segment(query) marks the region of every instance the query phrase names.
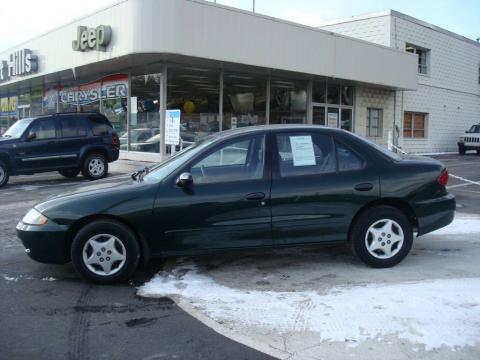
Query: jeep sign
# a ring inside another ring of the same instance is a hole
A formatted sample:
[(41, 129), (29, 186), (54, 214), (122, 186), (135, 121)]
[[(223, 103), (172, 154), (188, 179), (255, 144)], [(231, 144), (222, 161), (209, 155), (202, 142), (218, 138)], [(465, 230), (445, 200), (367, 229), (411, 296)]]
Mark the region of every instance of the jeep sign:
[(74, 51), (86, 51), (90, 50), (105, 51), (111, 40), (112, 35), (112, 31), (110, 26), (101, 25), (94, 28), (88, 28), (84, 26), (78, 26), (77, 31), (77, 35), (76, 39), (72, 43), (72, 47)]

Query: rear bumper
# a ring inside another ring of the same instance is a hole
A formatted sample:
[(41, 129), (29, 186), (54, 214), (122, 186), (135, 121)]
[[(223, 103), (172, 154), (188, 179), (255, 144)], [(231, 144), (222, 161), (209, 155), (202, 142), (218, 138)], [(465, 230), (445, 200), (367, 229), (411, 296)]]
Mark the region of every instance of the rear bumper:
[(417, 216), (418, 226), (418, 236), (426, 234), (446, 226), (452, 222), (454, 218), (456, 207), (456, 203), (454, 195), (448, 194), (442, 197), (414, 204), (414, 209)]
[(17, 236), (19, 237), (23, 244), (29, 257), (36, 261), (43, 263), (56, 264), (64, 264), (69, 262), (70, 260), (69, 248), (66, 241), (67, 228), (56, 224), (48, 224), (41, 226), (35, 226), (24, 224), (21, 220), (16, 226)]

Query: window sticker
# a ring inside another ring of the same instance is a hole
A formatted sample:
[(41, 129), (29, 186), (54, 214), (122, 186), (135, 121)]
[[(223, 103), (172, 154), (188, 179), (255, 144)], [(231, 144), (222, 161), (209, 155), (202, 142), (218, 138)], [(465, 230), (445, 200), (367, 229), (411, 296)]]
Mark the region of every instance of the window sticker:
[(312, 166), (316, 165), (316, 161), (315, 157), (313, 144), (311, 136), (290, 136), (290, 141), (292, 150), (293, 160), (293, 165), (297, 167), (304, 166)]

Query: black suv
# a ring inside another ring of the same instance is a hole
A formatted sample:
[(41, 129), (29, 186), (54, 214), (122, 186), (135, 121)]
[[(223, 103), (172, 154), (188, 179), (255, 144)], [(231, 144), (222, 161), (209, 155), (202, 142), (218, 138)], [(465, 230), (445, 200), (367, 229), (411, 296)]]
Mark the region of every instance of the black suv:
[(18, 120), (0, 138), (0, 188), (8, 182), (10, 175), (31, 174), (50, 171), (59, 171), (61, 175), (70, 178), (77, 176), (81, 171), (84, 177), (93, 180), (105, 177), (108, 172), (108, 163), (118, 160), (120, 144), (119, 138), (106, 117), (98, 113), (61, 113), (57, 114)]

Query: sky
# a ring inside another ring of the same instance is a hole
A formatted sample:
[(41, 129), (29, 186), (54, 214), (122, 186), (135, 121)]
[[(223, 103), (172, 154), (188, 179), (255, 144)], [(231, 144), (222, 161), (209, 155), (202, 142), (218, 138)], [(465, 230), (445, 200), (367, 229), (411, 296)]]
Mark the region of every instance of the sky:
[[(316, 26), (326, 21), (370, 12), (374, 12), (392, 9), (402, 12), (472, 39), (480, 38), (480, 0), (333, 0), (256, 0), (256, 12), (312, 26)], [(2, 14), (0, 22), (0, 51), (13, 47), (27, 40), (113, 2), (112, 0), (83, 0), (76, 2), (69, 0), (15, 0), (14, 11), (7, 14), (3, 11), (6, 7), (2, 6)], [(253, 0), (216, 0), (219, 3), (244, 9), (251, 10)]]

